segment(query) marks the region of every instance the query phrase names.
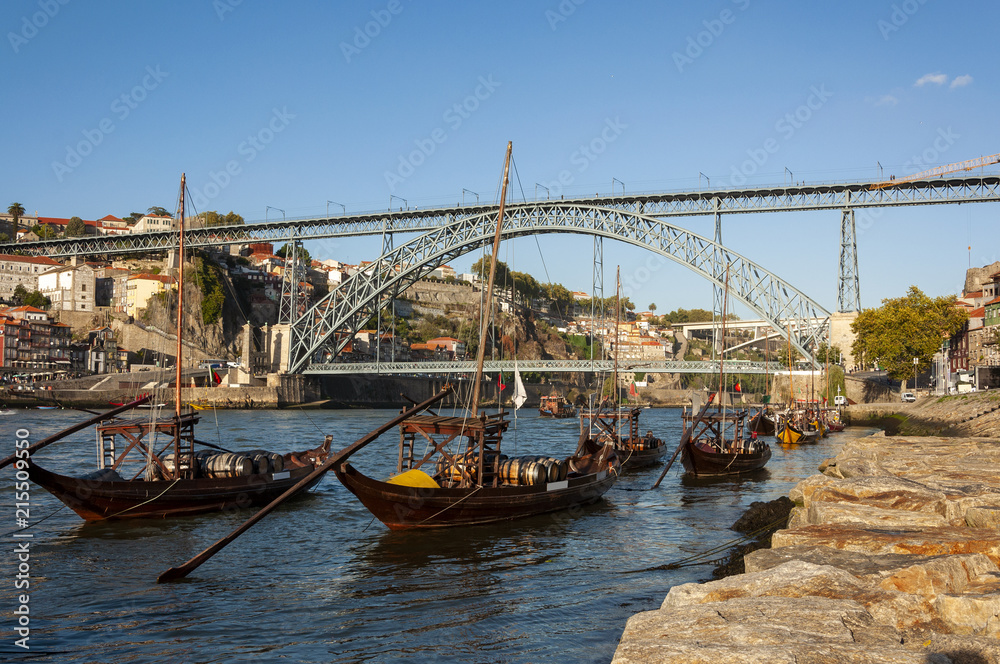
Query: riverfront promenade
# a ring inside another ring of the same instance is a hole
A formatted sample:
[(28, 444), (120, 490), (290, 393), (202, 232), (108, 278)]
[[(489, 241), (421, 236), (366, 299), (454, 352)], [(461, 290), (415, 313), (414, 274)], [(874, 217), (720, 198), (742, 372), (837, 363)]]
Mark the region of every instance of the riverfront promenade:
[(627, 623), (613, 664), (768, 662), (900, 662), (1000, 663), (1000, 438), (888, 437), (880, 434), (847, 442), (840, 453), (820, 466), (821, 473), (802, 480), (788, 496), (795, 503), (787, 527), (772, 536), (772, 548), (755, 551), (745, 556), (746, 573), (707, 583), (671, 587), (660, 609), (635, 615)]

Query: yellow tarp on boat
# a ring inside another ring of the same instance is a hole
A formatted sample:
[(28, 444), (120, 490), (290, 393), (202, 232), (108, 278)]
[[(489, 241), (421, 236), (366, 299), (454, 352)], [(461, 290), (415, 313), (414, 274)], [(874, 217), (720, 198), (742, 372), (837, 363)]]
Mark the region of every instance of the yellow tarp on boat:
[(433, 478), (423, 471), (418, 469), (413, 469), (387, 479), (387, 483), (416, 488), (440, 488), (440, 486)]

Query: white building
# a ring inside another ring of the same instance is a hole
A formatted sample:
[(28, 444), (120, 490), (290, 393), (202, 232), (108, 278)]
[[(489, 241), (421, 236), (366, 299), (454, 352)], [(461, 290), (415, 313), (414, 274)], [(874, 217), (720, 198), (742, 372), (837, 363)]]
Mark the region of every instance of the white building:
[(38, 290), (52, 302), (51, 310), (94, 312), (95, 308), (96, 292), (96, 281), (94, 269), (88, 265), (67, 266), (45, 272), (38, 277)]
[(174, 218), (169, 216), (149, 215), (144, 215), (131, 229), (130, 233), (163, 232), (176, 230), (176, 226)]

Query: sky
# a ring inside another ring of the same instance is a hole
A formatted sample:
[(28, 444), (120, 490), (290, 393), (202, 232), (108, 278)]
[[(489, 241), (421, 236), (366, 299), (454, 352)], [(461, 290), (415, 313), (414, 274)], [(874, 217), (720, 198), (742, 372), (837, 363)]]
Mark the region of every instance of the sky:
[[(513, 141), (515, 197), (651, 192), (743, 185), (881, 179), (1000, 152), (995, 26), (1000, 24), (1000, 6), (993, 2), (924, 0), (809, 2), (738, 0), (691, 2), (576, 0), (420, 3), (410, 0), (275, 3), (252, 0), (189, 0), (129, 2), (66, 0), (5, 0), (0, 6), (0, 65), (8, 92), (3, 111), (0, 203), (18, 202), (42, 216), (97, 218), (160, 206), (175, 209), (180, 173), (185, 172), (197, 210), (236, 211), (248, 221), (420, 206), (497, 200), (506, 141)], [(915, 285), (933, 297), (961, 291), (965, 268), (1000, 260), (998, 204), (906, 207), (857, 218), (861, 305), (871, 308)], [(840, 212), (723, 215), (723, 243), (794, 285), (831, 312), (837, 308)], [(622, 243), (604, 242), (605, 295), (612, 295), (618, 265), (638, 309), (712, 308), (712, 284), (670, 260), (648, 272), (649, 252)], [(592, 237), (563, 234), (506, 242), (500, 256), (514, 269), (588, 293), (593, 289)], [(307, 242), (313, 256), (355, 263), (378, 257), (380, 238)], [(685, 217), (673, 223), (712, 237), (712, 217)], [(476, 252), (451, 263), (461, 273), (480, 257)]]

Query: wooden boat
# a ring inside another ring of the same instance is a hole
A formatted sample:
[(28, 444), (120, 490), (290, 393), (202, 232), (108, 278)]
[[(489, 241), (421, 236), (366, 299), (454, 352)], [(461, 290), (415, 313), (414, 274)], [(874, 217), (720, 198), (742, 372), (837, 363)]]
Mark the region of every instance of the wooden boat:
[(785, 444), (795, 444), (800, 442), (803, 432), (788, 421), (782, 421), (775, 435), (778, 441)]
[[(502, 414), (475, 418), (428, 416), (414, 416), (401, 423), (398, 474), (383, 482), (367, 476), (346, 462), (333, 467), (337, 477), (375, 517), (391, 529), (430, 528), (472, 525), (511, 520), (586, 505), (597, 501), (616, 482), (618, 471), (617, 457), (611, 445), (599, 445), (584, 439), (574, 454), (566, 459), (532, 456), (509, 458), (500, 452), (500, 441), (510, 422)], [(434, 451), (420, 459), (412, 458), (412, 442), (417, 438), (434, 440)], [(459, 437), (464, 437), (461, 453), (449, 454), (443, 446)], [(445, 438), (439, 443), (434, 436)]]
[[(682, 414), (684, 428), (680, 453), (682, 463), (687, 472), (699, 476), (729, 475), (753, 472), (762, 469), (771, 457), (770, 447), (753, 431), (748, 438), (744, 433), (747, 410), (726, 412), (720, 399), (715, 413), (708, 413), (705, 408), (700, 409), (698, 417), (694, 415), (700, 400), (696, 392), (692, 399), (692, 416), (687, 415), (686, 408)], [(723, 300), (722, 325), (722, 339), (725, 340), (725, 327), (728, 292), (729, 267), (727, 265)], [(721, 390), (725, 384), (724, 377), (724, 349), (720, 356), (720, 372), (719, 385)]]
[[(200, 417), (190, 412), (182, 412), (181, 388), (182, 346), (181, 320), (178, 315), (175, 408), (173, 417), (126, 420), (101, 418), (97, 428), (98, 469), (94, 472), (80, 477), (61, 476), (29, 461), (27, 469), (30, 479), (51, 493), (87, 521), (131, 518), (176, 516), (265, 504), (299, 483), (326, 460), (330, 447), (330, 436), (317, 448), (284, 455), (262, 451), (236, 453), (195, 439), (194, 429)], [(184, 266), (184, 234), (183, 230), (185, 179), (182, 175), (179, 214), (180, 224), (179, 265)], [(147, 405), (149, 396), (113, 410), (115, 414)], [(181, 268), (179, 276), (177, 311), (183, 311), (183, 272)], [(207, 448), (196, 452), (196, 446)], [(80, 430), (76, 425), (67, 430)]]
[[(585, 433), (585, 421), (589, 420), (598, 427), (599, 431), (594, 442), (611, 444), (619, 456), (623, 470), (655, 465), (663, 460), (668, 450), (664, 441), (654, 436), (651, 430), (642, 435), (638, 420), (643, 407), (634, 407), (628, 410), (599, 410), (580, 413), (581, 434)], [(623, 435), (621, 429), (621, 420), (628, 420), (628, 432)]]
[[(504, 412), (489, 416), (478, 411), (489, 317), (483, 315), (469, 415), (465, 417), (446, 417), (434, 415), (415, 415), (401, 420), (397, 460), (397, 474), (384, 481), (368, 477), (345, 460), (335, 464), (333, 470), (338, 478), (374, 516), (391, 529), (434, 528), (475, 525), (515, 519), (552, 512), (595, 502), (615, 483), (619, 469), (618, 455), (610, 444), (599, 444), (581, 435), (575, 453), (565, 458), (527, 456), (508, 458), (502, 453), (502, 438), (509, 425)], [(490, 271), (485, 301), (491, 303), (498, 255), (509, 174), (511, 147), (508, 143)], [(418, 439), (428, 444), (429, 452), (419, 457), (415, 454)], [(454, 441), (456, 449), (448, 449)]]
[(776, 430), (776, 423), (773, 414), (769, 408), (765, 407), (761, 407), (758, 411), (751, 416), (748, 421), (747, 426), (749, 432), (753, 432), (760, 436), (767, 436), (774, 435)]
[(554, 395), (552, 396), (542, 396), (540, 401), (539, 412), (540, 416), (560, 419), (575, 417), (577, 413), (576, 408), (562, 397)]
[(688, 472), (698, 476), (727, 475), (753, 472), (762, 469), (771, 458), (771, 448), (761, 439), (752, 437), (746, 438), (742, 434), (746, 412), (725, 413), (720, 410), (703, 416), (700, 420), (684, 413), (682, 417), (687, 440), (681, 451), (681, 462)]

